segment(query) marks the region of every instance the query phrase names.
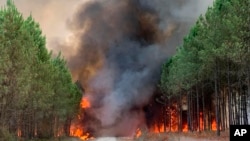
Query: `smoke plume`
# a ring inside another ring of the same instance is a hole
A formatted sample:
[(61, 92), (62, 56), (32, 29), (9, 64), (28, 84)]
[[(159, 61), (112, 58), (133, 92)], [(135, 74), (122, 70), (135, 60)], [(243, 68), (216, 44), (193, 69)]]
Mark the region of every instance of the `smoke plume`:
[(180, 44), (184, 34), (186, 34), (190, 26), (195, 20), (201, 12), (197, 4), (200, 0), (158, 0), (154, 1), (148, 0), (91, 0), (79, 6), (75, 14), (66, 24), (72, 33), (70, 43), (70, 47), (66, 44), (60, 46), (63, 48), (71, 48), (76, 50), (68, 62), (73, 74), (74, 78), (80, 81), (85, 90), (84, 95), (91, 103), (91, 108), (86, 112), (98, 121), (88, 125), (83, 125), (95, 131), (95, 135), (100, 136), (133, 136), (137, 128), (144, 124), (144, 115), (142, 108), (150, 99), (159, 78), (161, 65), (167, 57), (175, 51), (175, 47)]

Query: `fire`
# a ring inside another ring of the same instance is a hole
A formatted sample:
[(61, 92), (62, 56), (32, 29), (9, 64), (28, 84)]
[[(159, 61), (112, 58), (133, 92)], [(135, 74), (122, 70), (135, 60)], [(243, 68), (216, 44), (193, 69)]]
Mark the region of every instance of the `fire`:
[[(178, 132), (179, 130), (179, 115), (175, 110), (171, 110), (170, 113), (168, 108), (169, 115), (168, 113), (166, 119), (167, 120), (166, 125), (166, 132)], [(150, 127), (149, 131), (153, 133), (159, 133), (164, 132), (164, 119), (159, 119), (162, 121), (155, 121), (155, 123)], [(196, 131), (203, 131), (204, 129), (204, 127), (203, 112), (200, 112), (199, 115), (199, 129), (198, 127), (196, 119), (196, 117), (193, 118), (195, 118), (192, 124), (193, 124), (193, 130)], [(213, 119), (210, 122), (212, 132), (217, 130), (217, 124), (215, 118), (211, 118)], [(182, 124), (182, 132), (188, 132), (189, 130), (188, 123), (184, 121)], [(163, 114), (162, 117), (164, 117)], [(171, 116), (171, 118), (168, 117)]]
[(91, 135), (88, 133), (84, 133), (84, 132), (83, 128), (79, 127), (80, 126), (74, 125), (72, 124), (70, 128), (70, 135), (73, 136), (78, 137), (82, 140), (87, 140), (92, 139), (94, 138), (89, 136)]
[(79, 138), (82, 140), (86, 140), (93, 139), (92, 136), (91, 138), (89, 133), (87, 133)]
[(22, 133), (20, 128), (18, 128), (17, 132), (17, 136), (20, 137), (21, 137)]
[[(73, 120), (72, 124), (71, 122), (70, 131), (70, 136), (73, 136), (78, 137), (82, 140), (86, 140), (93, 139), (93, 137), (91, 137), (90, 133), (86, 132), (83, 126), (81, 126), (83, 125), (79, 123), (82, 119), (83, 118), (79, 113), (75, 120)], [(80, 106), (84, 111), (86, 108), (90, 108), (91, 106), (89, 99), (87, 97), (83, 97), (80, 104)]]
[(142, 134), (142, 132), (139, 127), (136, 131), (136, 138), (140, 137)]
[(182, 131), (184, 132), (188, 132), (188, 124), (187, 123), (183, 125), (183, 127)]
[(159, 124), (161, 125), (157, 124), (159, 125), (155, 124), (154, 125), (152, 129), (151, 127), (151, 132), (157, 133), (164, 132), (164, 124)]
[(212, 121), (212, 130), (215, 131), (217, 130), (217, 125), (215, 119)]
[(81, 104), (81, 108), (85, 109), (86, 108), (90, 108), (91, 105), (90, 104), (89, 100), (86, 98), (82, 98)]

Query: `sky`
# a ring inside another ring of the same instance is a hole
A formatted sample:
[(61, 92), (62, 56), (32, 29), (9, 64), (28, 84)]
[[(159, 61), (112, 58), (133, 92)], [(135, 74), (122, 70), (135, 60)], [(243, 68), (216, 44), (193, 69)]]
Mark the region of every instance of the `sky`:
[[(89, 0), (14, 0), (14, 2), (19, 12), (23, 14), (25, 18), (31, 14), (35, 21), (39, 23), (43, 33), (46, 37), (47, 42), (47, 46), (48, 50), (53, 48), (52, 42), (55, 40), (62, 40), (67, 37), (69, 33), (66, 27), (66, 22), (72, 14), (73, 14), (74, 10), (79, 3), (83, 3)], [(0, 0), (0, 6), (2, 7), (6, 4), (6, 0)]]
[[(69, 30), (67, 28), (67, 22), (69, 21), (70, 17), (72, 17), (76, 11), (78, 6), (82, 4), (94, 0), (14, 0), (14, 2), (17, 8), (24, 16), (25, 17), (29, 16), (31, 14), (35, 21), (39, 23), (43, 33), (46, 37), (47, 43), (47, 47), (49, 50), (53, 49), (56, 53), (60, 50), (61, 50), (57, 43), (54, 42), (58, 42), (70, 40), (71, 34)], [(180, 16), (184, 14), (192, 12), (194, 16), (194, 17), (198, 17), (200, 13), (204, 13), (206, 10), (207, 5), (211, 5), (213, 0), (189, 0), (192, 1), (197, 1), (195, 5), (191, 8), (187, 6), (180, 8), (182, 9), (177, 9)], [(6, 0), (0, 0), (0, 7), (4, 6), (6, 2)], [(64, 54), (66, 58), (69, 57), (66, 53), (62, 53)], [(184, 0), (176, 0), (179, 1), (186, 1)], [(182, 17), (183, 19), (189, 17)]]

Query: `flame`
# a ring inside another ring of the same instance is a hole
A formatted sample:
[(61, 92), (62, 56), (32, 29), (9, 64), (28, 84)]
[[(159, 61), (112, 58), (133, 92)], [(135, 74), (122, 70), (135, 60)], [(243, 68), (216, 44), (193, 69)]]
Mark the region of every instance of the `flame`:
[(85, 96), (84, 99), (83, 97), (80, 105), (81, 105), (81, 108), (85, 109), (86, 108), (90, 108), (91, 105), (89, 101)]
[(154, 133), (157, 133), (164, 132), (164, 124), (162, 124), (158, 125), (160, 124), (154, 124), (153, 129), (152, 127), (150, 131)]
[(188, 132), (188, 125), (189, 124), (185, 123), (182, 128), (183, 133), (184, 132)]
[(217, 125), (215, 119), (212, 121), (212, 131), (216, 131), (217, 129)]
[(139, 127), (136, 131), (136, 138), (140, 137), (142, 134), (142, 132), (140, 128)]
[(17, 136), (20, 137), (21, 137), (22, 133), (20, 128), (18, 128), (17, 131)]
[(78, 137), (82, 140), (86, 140), (93, 139), (93, 137), (91, 137), (89, 133), (84, 133), (84, 132), (83, 128), (76, 125), (72, 124), (70, 128), (70, 136)]
[[(170, 117), (167, 117), (166, 130), (166, 132), (178, 132), (179, 128), (179, 120), (178, 115), (175, 110), (171, 110), (170, 113), (171, 119), (168, 118)], [(153, 133), (159, 133), (164, 132), (164, 125), (163, 120), (165, 119), (162, 119), (162, 121), (158, 121), (153, 124), (150, 128), (149, 131)], [(195, 130), (196, 130), (199, 131), (197, 130), (203, 131), (204, 129), (204, 125), (203, 114), (201, 111), (199, 114), (199, 122), (200, 130), (196, 125)], [(213, 118), (211, 122), (210, 121), (212, 131), (216, 131), (217, 130), (217, 126), (215, 118)], [(188, 123), (186, 122), (184, 122), (182, 126), (182, 132), (187, 132), (189, 131), (188, 127)], [(170, 123), (171, 125), (171, 131), (170, 128)]]
[[(199, 114), (199, 125), (200, 131), (204, 130), (204, 126), (202, 125), (204, 125), (203, 120), (203, 113), (201, 111)], [(197, 130), (199, 130), (198, 128)]]
[[(90, 136), (90, 133), (86, 132), (85, 131), (84, 126), (83, 128), (82, 124), (78, 123), (82, 120), (83, 117), (79, 114), (77, 116), (72, 122), (70, 126), (70, 136), (72, 136), (80, 138), (82, 140), (87, 140), (92, 139), (94, 138)], [(81, 101), (80, 106), (83, 110), (87, 108), (90, 108), (91, 106), (89, 99), (87, 97), (83, 97)]]
[(83, 140), (87, 140), (92, 139), (94, 138), (89, 136), (91, 135), (89, 133), (85, 133), (87, 134), (81, 136), (80, 139)]

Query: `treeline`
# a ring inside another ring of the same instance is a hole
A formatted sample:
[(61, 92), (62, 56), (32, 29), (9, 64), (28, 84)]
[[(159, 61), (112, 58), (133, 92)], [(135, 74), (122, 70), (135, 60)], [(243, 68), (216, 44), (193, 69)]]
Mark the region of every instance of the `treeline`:
[[(160, 88), (163, 93), (166, 100), (177, 99), (177, 108), (179, 119), (184, 122), (183, 113), (186, 112), (186, 119), (189, 131), (198, 131), (211, 129), (213, 118), (216, 122), (217, 135), (220, 135), (220, 131), (229, 128), (229, 124), (248, 124), (247, 111), (247, 99), (250, 95), (250, 10), (250, 0), (215, 0), (213, 6), (208, 8), (205, 15), (199, 17), (196, 23), (191, 29), (189, 33), (184, 39), (182, 45), (178, 47), (177, 53), (173, 56), (169, 58), (162, 68), (162, 72), (160, 84)], [(183, 101), (186, 101), (187, 111), (183, 111)], [(179, 122), (179, 129), (182, 130), (183, 126), (182, 122)]]
[(59, 53), (54, 59), (52, 56), (47, 50), (45, 46), (46, 44), (45, 38), (42, 34), (41, 30), (38, 25), (31, 16), (26, 19), (19, 13), (12, 0), (7, 0), (7, 5), (0, 10), (0, 140), (10, 140), (11, 135), (18, 136), (26, 139), (35, 137), (42, 138), (47, 138), (60, 135), (68, 135), (69, 133), (70, 120), (77, 112), (81, 98), (81, 94), (76, 85), (72, 82), (71, 75), (67, 67), (65, 61)]

